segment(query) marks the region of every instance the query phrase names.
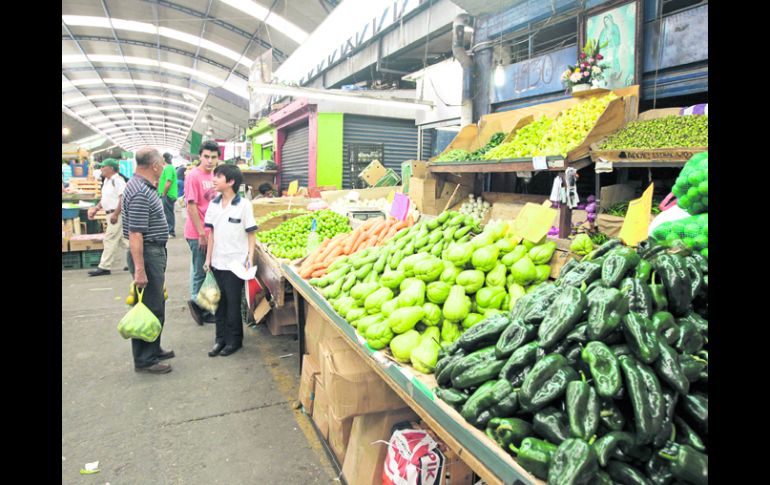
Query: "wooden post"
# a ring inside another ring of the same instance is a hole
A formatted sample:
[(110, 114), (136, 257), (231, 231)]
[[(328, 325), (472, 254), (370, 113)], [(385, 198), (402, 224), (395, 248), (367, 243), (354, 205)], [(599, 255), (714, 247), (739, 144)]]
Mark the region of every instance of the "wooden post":
[[(559, 219), (559, 238), (566, 239), (570, 235), (571, 231), (571, 209), (564, 203), (560, 202)], [(562, 180), (562, 183), (565, 188), (567, 186), (566, 181), (565, 172), (560, 172), (559, 176)]]

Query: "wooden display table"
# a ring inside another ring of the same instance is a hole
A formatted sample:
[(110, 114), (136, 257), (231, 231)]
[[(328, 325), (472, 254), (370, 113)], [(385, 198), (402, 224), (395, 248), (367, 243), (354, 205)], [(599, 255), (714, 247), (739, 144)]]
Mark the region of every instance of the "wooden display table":
[(436, 386), (434, 376), (419, 373), (407, 365), (401, 365), (393, 361), (382, 352), (372, 350), (348, 323), (331, 308), (330, 304), (287, 264), (281, 264), (281, 270), (286, 280), (293, 286), (299, 332), (300, 358), (305, 352), (304, 332), (306, 315), (305, 300), (308, 305), (307, 312), (318, 312), (326, 323), (334, 329), (335, 335), (340, 336), (373, 369), (413, 411), (419, 415), (453, 452), (489, 484), (544, 485), (543, 481), (539, 480), (520, 467), (512, 457), (481, 431), (468, 424), (459, 413), (435, 396), (432, 391)]

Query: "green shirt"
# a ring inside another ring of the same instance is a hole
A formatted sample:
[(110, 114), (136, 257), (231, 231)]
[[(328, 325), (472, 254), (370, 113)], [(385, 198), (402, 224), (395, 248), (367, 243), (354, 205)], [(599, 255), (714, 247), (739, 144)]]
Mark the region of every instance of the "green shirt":
[(168, 197), (174, 200), (178, 199), (178, 187), (176, 170), (172, 164), (166, 164), (163, 171), (158, 184), (158, 192), (162, 197), (165, 186), (167, 181), (171, 181), (171, 184), (167, 193)]

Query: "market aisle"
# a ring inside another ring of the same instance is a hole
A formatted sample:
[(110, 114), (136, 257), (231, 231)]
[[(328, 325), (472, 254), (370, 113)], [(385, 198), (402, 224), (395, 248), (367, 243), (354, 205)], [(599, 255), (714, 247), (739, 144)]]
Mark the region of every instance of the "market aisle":
[[(62, 483), (236, 484), (257, 483), (331, 483), (336, 477), (306, 417), (291, 409), (298, 390), (296, 343), (290, 336), (272, 337), (263, 324), (257, 331), (245, 328), (244, 348), (229, 358), (210, 358), (206, 355), (213, 342), (214, 325), (196, 326), (187, 312), (189, 251), (183, 238), (169, 240), (169, 259), (166, 277), (168, 292), (163, 348), (175, 350), (172, 372), (163, 376), (134, 373), (129, 343), (119, 336), (115, 327), (127, 308), (123, 302), (131, 279), (127, 272), (118, 271), (109, 276), (89, 278), (86, 270), (62, 271)], [(100, 474), (82, 478), (78, 471), (87, 463), (99, 460)], [(182, 234), (182, 216), (177, 213), (177, 234)]]

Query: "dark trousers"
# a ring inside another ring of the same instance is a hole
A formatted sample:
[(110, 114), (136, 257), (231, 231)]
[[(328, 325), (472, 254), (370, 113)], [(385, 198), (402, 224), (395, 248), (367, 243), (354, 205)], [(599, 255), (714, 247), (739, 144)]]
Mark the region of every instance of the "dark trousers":
[(167, 196), (161, 196), (165, 217), (167, 221), (168, 226), (170, 235), (175, 235), (175, 216), (174, 209), (176, 200), (171, 198)]
[[(144, 249), (144, 262), (148, 283), (143, 292), (142, 301), (159, 320), (161, 325), (164, 326), (165, 315), (164, 286), (167, 261), (167, 251), (165, 246), (145, 244)], [(161, 351), (161, 335), (153, 342), (148, 342), (138, 339), (131, 339), (134, 364), (136, 368), (148, 367), (158, 362), (158, 356)], [(135, 272), (135, 265), (129, 249), (127, 261), (130, 272), (133, 276)]]
[(212, 268), (213, 274), (220, 289), (221, 297), (215, 314), (216, 330), (215, 343), (223, 343), (230, 346), (237, 347), (242, 346), (243, 336), (243, 327), (241, 309), (241, 297), (243, 293), (244, 281), (228, 270), (220, 270)]

